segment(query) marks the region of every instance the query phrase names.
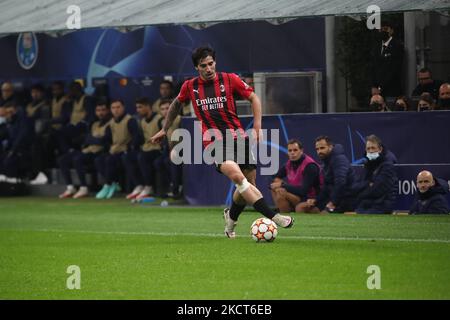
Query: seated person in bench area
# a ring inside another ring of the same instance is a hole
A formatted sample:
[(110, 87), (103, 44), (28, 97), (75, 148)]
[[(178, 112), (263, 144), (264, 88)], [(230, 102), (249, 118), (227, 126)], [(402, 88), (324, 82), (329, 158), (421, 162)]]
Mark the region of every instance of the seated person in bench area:
[[(95, 113), (98, 120), (92, 123), (87, 134), (81, 150), (71, 150), (65, 154), (58, 158), (58, 162), (61, 170), (62, 176), (67, 186), (65, 191), (58, 198), (81, 198), (89, 195), (86, 179), (86, 167), (97, 164), (96, 158), (104, 156), (105, 152), (105, 132), (111, 119), (111, 113), (107, 101), (102, 99), (97, 102)], [(80, 187), (78, 191), (75, 189), (70, 172), (71, 167), (75, 168), (80, 182)], [(96, 165), (96, 172), (100, 172), (104, 177), (104, 167), (100, 165)]]
[(128, 152), (134, 153), (140, 147), (142, 139), (136, 119), (126, 112), (125, 104), (121, 99), (116, 99), (111, 102), (110, 106), (112, 117), (105, 131), (105, 140), (109, 147), (109, 151), (105, 153), (105, 156), (99, 157), (95, 160), (96, 167), (104, 167), (104, 173), (105, 183), (100, 191), (96, 195), (96, 199), (108, 199), (112, 198), (114, 194), (121, 189), (119, 182), (121, 174), (125, 169), (128, 179), (130, 179), (131, 184), (136, 185), (137, 173), (134, 166), (132, 166), (126, 161)]
[(411, 214), (446, 214), (450, 213), (449, 205), (446, 196), (449, 192), (449, 185), (445, 180), (433, 177), (432, 173), (428, 171), (421, 171), (417, 177), (417, 193), (409, 212)]
[(0, 143), (2, 146), (2, 151), (0, 154), (0, 174), (1, 180), (10, 183), (18, 183), (27, 178), (31, 167), (31, 149), (34, 139), (34, 128), (32, 120), (26, 116), (24, 110), (13, 101), (10, 101), (1, 107), (2, 121)]
[(124, 156), (128, 167), (129, 167), (128, 172), (135, 173), (136, 177), (134, 179), (133, 191), (126, 196), (127, 199), (135, 199), (139, 200), (154, 195), (155, 177), (156, 172), (153, 161), (161, 155), (161, 148), (160, 144), (151, 142), (150, 138), (162, 129), (162, 121), (163, 119), (161, 115), (153, 111), (149, 100), (145, 97), (141, 97), (136, 100), (136, 111), (140, 118), (139, 123), (140, 130), (144, 138), (139, 150), (128, 151)]
[(355, 185), (357, 204), (356, 212), (360, 213), (377, 214), (392, 213), (393, 211), (398, 192), (398, 181), (397, 170), (395, 166), (397, 162), (396, 156), (383, 145), (381, 139), (374, 135), (371, 135), (366, 138), (366, 159), (361, 179)]
[(318, 208), (311, 208), (300, 204), (305, 201), (309, 198), (315, 198), (320, 191), (321, 186), (323, 183), (323, 177), (321, 174), (320, 166), (308, 155), (303, 152), (303, 145), (298, 139), (290, 139), (287, 146), (289, 159), (285, 165), (279, 170), (270, 186), (273, 200), (280, 212), (319, 212)]
[(324, 184), (320, 192), (316, 198), (308, 198), (304, 206), (315, 213), (318, 210), (325, 212), (329, 212), (342, 213), (350, 211), (354, 211), (354, 192), (355, 174), (347, 157), (345, 156), (343, 146), (339, 144), (335, 144), (326, 136), (319, 136), (315, 141), (316, 152), (323, 163)]

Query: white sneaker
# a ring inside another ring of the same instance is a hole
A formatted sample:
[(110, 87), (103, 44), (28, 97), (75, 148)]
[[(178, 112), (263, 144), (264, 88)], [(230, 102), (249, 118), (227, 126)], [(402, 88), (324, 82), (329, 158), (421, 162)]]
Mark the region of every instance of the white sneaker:
[(294, 222), (294, 218), (290, 216), (282, 215), (278, 213), (271, 219), (278, 225), (284, 228), (290, 228), (293, 226)]
[(39, 172), (35, 179), (31, 181), (30, 182), (31, 185), (41, 185), (46, 184), (48, 183), (48, 179), (46, 175), (43, 172)]
[(126, 200), (127, 198), (128, 200), (136, 198), (142, 191), (144, 189), (142, 185), (139, 185), (135, 187), (131, 193), (126, 196)]
[(6, 181), (6, 176), (4, 175), (0, 175), (0, 182), (2, 182)]
[(137, 200), (148, 197), (153, 194), (153, 188), (150, 186), (145, 186), (136, 198)]
[(229, 208), (225, 208), (223, 214), (225, 222), (225, 228), (224, 232), (227, 237), (230, 238), (235, 238), (236, 236), (234, 229), (237, 224), (237, 222), (231, 219), (230, 216), (229, 212), (230, 210)]
[(88, 188), (85, 186), (81, 186), (77, 193), (76, 192), (74, 196), (72, 197), (75, 199), (76, 199), (88, 196), (89, 194)]
[(64, 198), (68, 198), (72, 197), (75, 193), (76, 192), (75, 188), (71, 185), (69, 185), (64, 192), (65, 193), (60, 194), (59, 197), (59, 198), (63, 199)]

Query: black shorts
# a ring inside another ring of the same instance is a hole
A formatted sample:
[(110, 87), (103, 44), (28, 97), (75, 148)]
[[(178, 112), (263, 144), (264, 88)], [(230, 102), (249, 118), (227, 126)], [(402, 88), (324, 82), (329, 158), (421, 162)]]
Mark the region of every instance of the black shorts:
[(233, 145), (228, 145), (222, 140), (211, 143), (207, 148), (213, 147), (216, 149), (211, 152), (211, 154), (214, 158), (216, 155), (215, 151), (219, 148), (222, 148), (222, 159), (215, 159), (215, 166), (217, 171), (221, 174), (221, 163), (227, 160), (231, 160), (237, 163), (242, 171), (247, 170), (254, 170), (257, 168), (256, 161), (256, 157), (251, 149), (249, 138), (244, 138), (239, 144), (235, 139)]

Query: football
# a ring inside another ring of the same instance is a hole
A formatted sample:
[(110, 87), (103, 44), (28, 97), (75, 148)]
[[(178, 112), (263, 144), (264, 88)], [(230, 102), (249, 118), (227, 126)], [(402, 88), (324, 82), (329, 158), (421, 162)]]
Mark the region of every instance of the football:
[(274, 241), (277, 236), (278, 231), (277, 230), (277, 225), (271, 220), (267, 218), (260, 218), (256, 220), (255, 220), (251, 226), (251, 233), (252, 239), (256, 241), (257, 242), (270, 242)]

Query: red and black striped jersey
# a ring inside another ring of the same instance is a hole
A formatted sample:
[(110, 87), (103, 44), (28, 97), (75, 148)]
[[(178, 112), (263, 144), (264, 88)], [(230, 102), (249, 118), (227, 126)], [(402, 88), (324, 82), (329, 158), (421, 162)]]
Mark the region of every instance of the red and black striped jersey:
[(224, 138), (227, 130), (236, 138), (239, 131), (245, 137), (245, 132), (237, 115), (235, 102), (233, 96), (236, 93), (247, 100), (254, 90), (235, 74), (231, 73), (217, 72), (214, 80), (210, 81), (206, 81), (198, 77), (185, 81), (177, 98), (182, 103), (191, 100), (195, 114), (200, 121), (202, 125), (203, 143), (205, 147), (211, 142), (211, 136), (206, 132), (210, 129), (216, 131), (215, 136), (220, 140), (220, 133), (218, 137), (217, 129)]

